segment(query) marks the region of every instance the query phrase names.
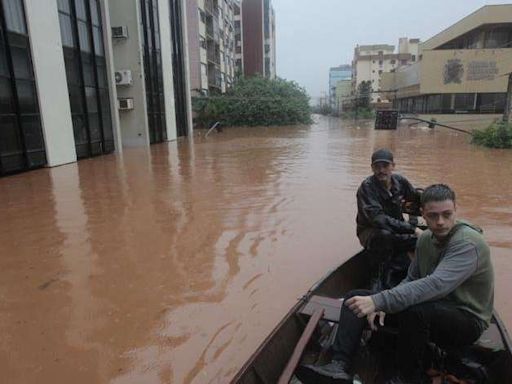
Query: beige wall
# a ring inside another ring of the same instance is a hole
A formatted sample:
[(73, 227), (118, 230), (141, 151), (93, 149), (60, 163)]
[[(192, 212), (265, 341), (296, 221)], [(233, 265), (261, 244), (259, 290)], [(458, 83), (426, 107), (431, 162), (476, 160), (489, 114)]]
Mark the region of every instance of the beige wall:
[[(423, 57), (420, 78), (420, 90), (421, 94), (436, 93), (465, 93), (488, 92), (507, 92), (507, 76), (503, 76), (512, 71), (512, 48), (506, 49), (484, 49), (462, 50), (447, 50), (423, 51)], [(460, 82), (445, 81), (445, 72), (451, 64), (453, 73), (458, 71), (454, 66), (459, 66), (460, 75), (451, 78), (459, 77)]]
[(510, 23), (512, 19), (512, 4), (504, 4), (502, 5), (488, 5), (481, 8), (434, 36), (432, 38), (421, 44), (421, 50), (427, 50), (434, 49), (451, 40), (482, 25), (487, 24)]

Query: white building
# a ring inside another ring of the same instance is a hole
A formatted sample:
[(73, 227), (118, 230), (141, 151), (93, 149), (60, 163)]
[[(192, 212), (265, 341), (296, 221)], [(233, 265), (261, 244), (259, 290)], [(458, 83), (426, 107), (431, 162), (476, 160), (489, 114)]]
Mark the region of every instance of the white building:
[(224, 93), (233, 83), (235, 76), (235, 7), (239, 3), (235, 0), (187, 0), (187, 8), (188, 50), (190, 69), (190, 88), (197, 94), (207, 94), (213, 92), (219, 92)]
[(375, 103), (388, 101), (376, 92), (381, 91), (381, 75), (385, 72), (390, 72), (402, 66), (408, 65), (418, 60), (418, 55), (419, 39), (400, 38), (399, 43), (398, 52), (395, 54), (395, 46), (383, 44), (375, 45), (366, 45), (356, 46), (354, 53), (354, 58), (352, 64), (352, 70), (353, 91), (356, 95), (359, 84), (364, 81), (370, 81), (372, 89), (371, 103)]
[(0, 40), (0, 175), (46, 166), (55, 166), (72, 162), (78, 159), (119, 151), (125, 146), (148, 146), (153, 143), (167, 141), (188, 133), (191, 119), (186, 84), (187, 78), (182, 36), (184, 32), (180, 0), (10, 0), (0, 2)]

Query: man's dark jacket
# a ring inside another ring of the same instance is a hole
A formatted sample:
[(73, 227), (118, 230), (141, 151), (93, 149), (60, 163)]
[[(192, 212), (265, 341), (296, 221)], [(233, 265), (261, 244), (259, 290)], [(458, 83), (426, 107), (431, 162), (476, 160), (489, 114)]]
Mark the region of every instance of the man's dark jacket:
[(360, 186), (357, 192), (357, 199), (358, 211), (356, 220), (357, 224), (357, 236), (363, 231), (370, 228), (384, 229), (396, 234), (413, 234), (415, 230), (414, 226), (404, 221), (402, 213), (402, 201), (416, 201), (418, 193), (406, 178), (398, 174), (392, 174), (391, 178), (392, 184), (390, 191), (387, 191), (380, 181), (373, 175), (366, 178)]

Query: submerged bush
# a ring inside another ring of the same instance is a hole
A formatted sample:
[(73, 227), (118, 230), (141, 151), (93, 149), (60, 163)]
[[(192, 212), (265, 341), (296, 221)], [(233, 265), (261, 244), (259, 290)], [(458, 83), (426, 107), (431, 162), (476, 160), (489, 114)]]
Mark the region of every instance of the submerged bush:
[(354, 118), (363, 119), (370, 119), (375, 118), (375, 111), (371, 109), (367, 108), (358, 108), (356, 112), (356, 110), (350, 110), (343, 112), (342, 111), (341, 117), (345, 119), (356, 119)]
[(488, 127), (484, 130), (478, 131), (473, 131), (472, 143), (492, 148), (512, 148), (512, 125), (504, 122), (495, 122)]
[(310, 115), (309, 97), (304, 89), (294, 82), (278, 79), (272, 80), (260, 77), (253, 77), (245, 79), (241, 79), (229, 90), (224, 94), (193, 98), (193, 106), (199, 124), (208, 126), (215, 121), (220, 121), (225, 125), (232, 126), (283, 125), (306, 124), (312, 123)]

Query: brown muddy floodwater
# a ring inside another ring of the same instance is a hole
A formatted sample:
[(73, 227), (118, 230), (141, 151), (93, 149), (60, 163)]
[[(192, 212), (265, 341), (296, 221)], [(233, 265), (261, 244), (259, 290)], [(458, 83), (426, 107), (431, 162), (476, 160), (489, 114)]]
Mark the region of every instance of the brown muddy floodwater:
[(251, 129), (232, 128), (205, 138), (197, 134), (192, 140), (156, 145), (149, 150), (126, 150), (123, 156), (106, 156), (52, 169), (45, 169), (0, 179), (0, 374), (2, 383), (73, 384), (114, 383), (226, 383), (291, 306), (324, 273), (360, 249), (355, 236), (355, 192), (361, 180), (369, 173), (369, 157), (374, 149), (387, 146), (394, 151), (398, 170), (419, 187), (442, 181), (454, 187), (459, 197), (459, 215), (482, 226), (490, 243), (497, 277), (496, 305), (508, 326), (512, 327), (511, 299), (512, 251), (512, 151), (483, 149), (469, 145), (467, 136), (440, 128), (435, 129), (401, 127), (398, 131), (374, 131), (370, 123), (357, 126), (334, 119), (315, 117), (318, 123), (309, 127), (290, 127)]

